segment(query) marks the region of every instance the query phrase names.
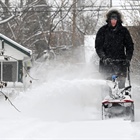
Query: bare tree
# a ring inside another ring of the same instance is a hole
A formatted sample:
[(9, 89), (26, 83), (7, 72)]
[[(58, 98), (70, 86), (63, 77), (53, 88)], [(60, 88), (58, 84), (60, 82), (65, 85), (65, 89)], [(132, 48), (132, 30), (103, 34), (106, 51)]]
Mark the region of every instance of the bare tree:
[[(0, 28), (1, 33), (2, 33), (13, 39), (19, 43), (31, 49), (40, 57), (44, 50), (55, 50), (57, 55), (61, 47), (64, 51), (64, 48), (68, 50), (72, 49), (71, 45), (79, 49), (79, 46), (83, 46), (84, 40), (84, 34), (93, 34), (98, 21), (99, 13), (100, 9), (100, 5), (95, 7), (97, 1), (90, 0), (90, 3), (88, 3), (88, 6), (84, 5), (76, 0), (62, 0), (59, 2), (56, 0), (53, 1), (52, 5), (50, 5), (44, 0), (26, 0), (26, 3), (23, 3), (23, 0), (21, 0), (18, 6), (14, 10), (9, 7), (9, 0), (6, 0), (4, 4), (1, 0), (0, 5), (3, 12), (1, 17), (3, 17), (0, 22), (0, 26), (3, 28)], [(89, 10), (90, 7), (93, 10)], [(6, 26), (4, 28), (1, 26)], [(62, 51), (61, 54), (65, 52)], [(70, 56), (74, 54), (70, 54)]]
[(130, 31), (131, 34), (134, 42), (134, 53), (131, 65), (133, 66), (131, 67), (134, 73), (136, 74), (140, 72), (140, 52), (139, 54), (140, 50), (140, 38), (139, 40), (140, 32), (140, 20), (139, 18), (140, 12), (139, 8), (140, 10), (140, 1), (126, 1), (128, 2), (123, 5), (123, 6), (125, 10), (124, 9), (124, 13), (126, 17), (127, 26)]

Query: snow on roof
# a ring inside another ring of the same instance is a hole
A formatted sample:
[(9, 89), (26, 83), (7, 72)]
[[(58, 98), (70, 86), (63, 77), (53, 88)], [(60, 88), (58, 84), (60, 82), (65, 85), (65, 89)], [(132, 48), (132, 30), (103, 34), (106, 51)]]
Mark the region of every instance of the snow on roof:
[(6, 43), (11, 44), (9, 45), (15, 48), (28, 56), (31, 56), (32, 54), (32, 50), (29, 49), (24, 47), (25, 46), (23, 46), (19, 44), (13, 40), (0, 33), (0, 40), (4, 40)]

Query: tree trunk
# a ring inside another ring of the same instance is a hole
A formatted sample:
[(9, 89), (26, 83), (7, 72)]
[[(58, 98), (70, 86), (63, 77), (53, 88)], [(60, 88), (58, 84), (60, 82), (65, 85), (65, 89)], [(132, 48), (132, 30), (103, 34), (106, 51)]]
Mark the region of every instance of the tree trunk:
[(73, 21), (72, 30), (72, 46), (75, 47), (76, 45), (76, 4), (77, 0), (73, 0), (73, 19), (72, 23)]
[(23, 0), (20, 0), (20, 8), (24, 7), (23, 6)]
[(9, 6), (9, 0), (5, 0), (5, 4), (8, 8)]

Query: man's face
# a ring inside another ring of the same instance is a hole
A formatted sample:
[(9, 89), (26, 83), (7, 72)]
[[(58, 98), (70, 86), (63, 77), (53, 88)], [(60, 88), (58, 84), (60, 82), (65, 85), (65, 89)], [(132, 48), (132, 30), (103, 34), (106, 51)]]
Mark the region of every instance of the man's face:
[(116, 26), (117, 22), (117, 20), (115, 19), (111, 19), (111, 24), (114, 28)]
[(111, 26), (114, 26), (112, 27), (116, 26), (118, 18), (117, 14), (113, 13), (110, 18), (111, 22)]

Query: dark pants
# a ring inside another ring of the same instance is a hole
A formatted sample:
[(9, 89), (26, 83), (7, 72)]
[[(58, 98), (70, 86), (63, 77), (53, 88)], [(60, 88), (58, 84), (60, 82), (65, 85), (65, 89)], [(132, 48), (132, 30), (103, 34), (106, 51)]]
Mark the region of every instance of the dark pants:
[(100, 65), (100, 72), (103, 73), (103, 74), (105, 78), (105, 79), (110, 80), (112, 80), (112, 76), (115, 75), (117, 75), (118, 86), (120, 90), (121, 89), (125, 87), (125, 83), (127, 74), (127, 67), (121, 63), (116, 62), (116, 63), (109, 65), (103, 65), (103, 63), (101, 67)]

